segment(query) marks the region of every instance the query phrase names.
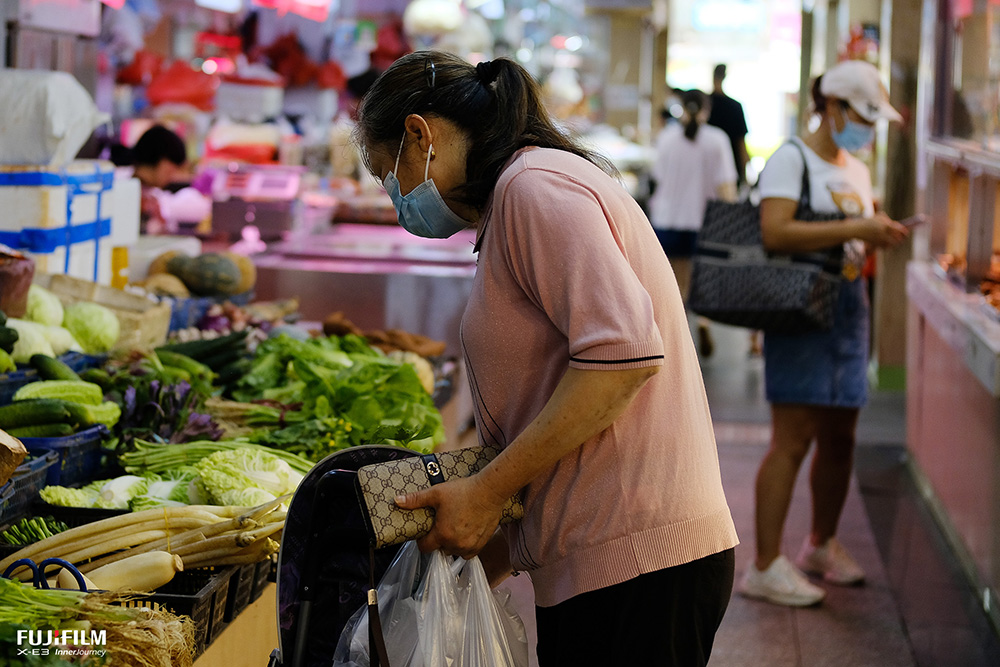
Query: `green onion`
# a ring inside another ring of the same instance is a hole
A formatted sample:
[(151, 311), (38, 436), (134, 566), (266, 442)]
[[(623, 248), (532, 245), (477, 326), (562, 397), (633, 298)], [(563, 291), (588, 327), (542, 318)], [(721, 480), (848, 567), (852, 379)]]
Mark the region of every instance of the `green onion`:
[(127, 472), (134, 473), (148, 472), (159, 473), (186, 465), (190, 465), (218, 451), (241, 449), (245, 448), (264, 451), (285, 460), (292, 468), (301, 474), (309, 473), (315, 463), (299, 455), (276, 448), (258, 445), (242, 440), (218, 441), (196, 441), (179, 444), (160, 444), (139, 440), (135, 440), (135, 451), (123, 453), (119, 460)]

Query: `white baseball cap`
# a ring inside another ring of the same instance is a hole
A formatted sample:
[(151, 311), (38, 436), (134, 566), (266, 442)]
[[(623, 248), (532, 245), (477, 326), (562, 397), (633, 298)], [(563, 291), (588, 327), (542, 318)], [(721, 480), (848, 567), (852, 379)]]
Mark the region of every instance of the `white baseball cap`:
[(878, 71), (875, 66), (867, 62), (858, 60), (847, 60), (837, 64), (823, 74), (820, 83), (820, 92), (825, 96), (846, 101), (861, 117), (870, 122), (883, 118), (892, 121), (902, 121), (902, 116), (889, 104), (887, 91), (880, 78)]

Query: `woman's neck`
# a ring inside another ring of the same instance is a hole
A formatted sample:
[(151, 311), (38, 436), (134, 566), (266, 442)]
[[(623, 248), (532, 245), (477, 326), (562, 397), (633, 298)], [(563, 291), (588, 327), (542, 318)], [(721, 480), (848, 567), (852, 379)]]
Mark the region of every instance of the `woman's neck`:
[(846, 156), (837, 145), (832, 138), (832, 131), (828, 124), (828, 121), (824, 120), (815, 132), (808, 135), (803, 139), (804, 143), (808, 146), (823, 160), (842, 167), (846, 160)]

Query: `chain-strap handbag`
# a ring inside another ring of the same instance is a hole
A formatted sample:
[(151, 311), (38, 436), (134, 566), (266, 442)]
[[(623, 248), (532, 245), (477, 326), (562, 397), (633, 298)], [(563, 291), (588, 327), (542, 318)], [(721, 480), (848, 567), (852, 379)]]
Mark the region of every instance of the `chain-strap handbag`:
[[(818, 252), (787, 254), (766, 251), (763, 245), (759, 205), (750, 201), (730, 202), (713, 200), (708, 203), (693, 262), (691, 286), (688, 304), (692, 311), (721, 323), (779, 333), (799, 333), (831, 329), (842, 272), (844, 254), (842, 245)], [(843, 219), (843, 214), (819, 214), (811, 209), (809, 172), (802, 146), (794, 140), (789, 142), (802, 152), (803, 166), (800, 200), (794, 219), (806, 221), (826, 221)]]
[[(403, 509), (394, 504), (397, 496), (426, 489), (452, 479), (471, 476), (484, 468), (498, 453), (498, 449), (482, 446), (474, 446), (451, 451), (416, 456), (364, 466), (357, 471), (358, 490), (371, 542), (370, 563), (374, 564), (374, 550), (420, 538), (432, 529), (434, 518), (434, 508)], [(372, 667), (390, 667), (379, 615), (374, 568), (372, 564), (368, 597), (370, 658)], [(503, 507), (500, 523), (505, 524), (520, 520), (523, 515), (523, 505), (519, 494), (509, 499)]]

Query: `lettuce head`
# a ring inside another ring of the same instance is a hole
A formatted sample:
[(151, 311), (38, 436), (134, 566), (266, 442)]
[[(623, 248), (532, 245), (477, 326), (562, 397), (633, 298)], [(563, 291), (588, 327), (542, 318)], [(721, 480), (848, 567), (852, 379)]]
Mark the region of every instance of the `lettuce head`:
[(194, 466), (206, 491), (215, 504), (242, 506), (258, 505), (295, 490), (302, 478), (301, 474), (295, 471), (282, 459), (267, 452), (248, 448), (220, 451), (203, 458)]
[(29, 288), (25, 318), (33, 322), (49, 326), (61, 326), (63, 321), (64, 313), (63, 305), (53, 292), (33, 283)]
[(120, 324), (116, 315), (109, 309), (96, 303), (86, 302), (81, 302), (68, 305), (65, 309), (63, 325), (82, 347), (84, 352), (91, 354), (102, 354), (110, 351), (116, 343), (120, 335)]

